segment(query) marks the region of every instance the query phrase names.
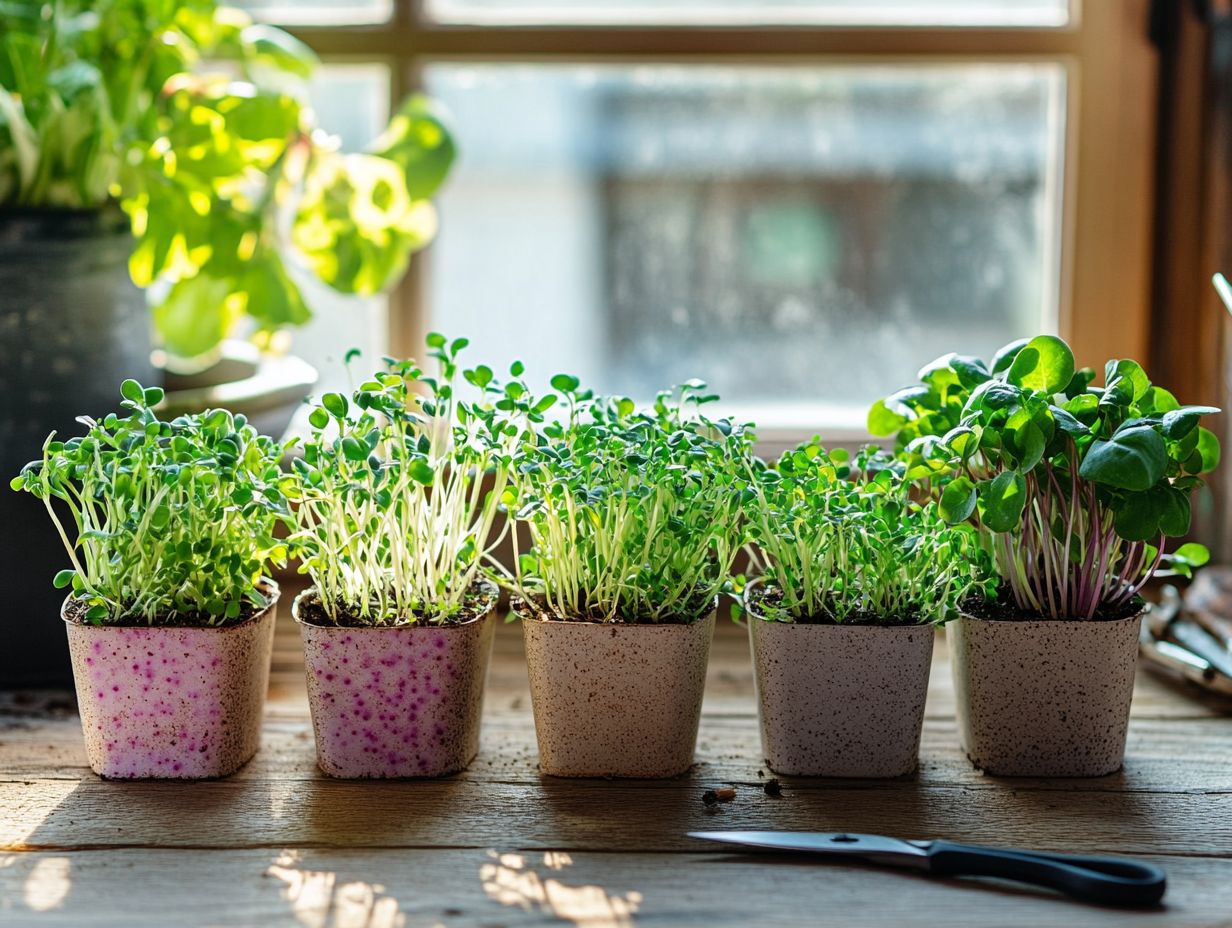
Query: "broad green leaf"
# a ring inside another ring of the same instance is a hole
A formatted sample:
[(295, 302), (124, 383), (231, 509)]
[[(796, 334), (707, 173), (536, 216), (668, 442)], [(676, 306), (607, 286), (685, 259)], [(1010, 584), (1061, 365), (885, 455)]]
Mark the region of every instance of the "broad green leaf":
[(979, 495), (980, 517), (985, 527), (994, 532), (1008, 532), (1018, 527), (1026, 504), (1026, 482), (1022, 474), (1014, 471), (1004, 471), (991, 480), (981, 482)]
[(305, 79), (310, 77), (318, 63), (317, 56), (306, 44), (280, 29), (264, 24), (254, 24), (244, 28), (239, 35), (246, 55), (253, 60)]
[(1208, 549), (1201, 544), (1190, 542), (1182, 545), (1173, 552), (1171, 556), (1174, 560), (1180, 561), (1192, 567), (1200, 567), (1208, 563), (1210, 556)]
[(177, 282), (172, 288), (164, 301), (153, 309), (155, 324), (167, 350), (178, 358), (189, 359), (200, 357), (213, 350), (229, 333), (242, 312), (240, 301), (231, 299), (235, 281), (216, 278), (203, 273)]
[(456, 156), (456, 146), (446, 123), (446, 118), (440, 105), (419, 93), (407, 98), (392, 119), (384, 133), (371, 144), (371, 153), (395, 163), (404, 172), (404, 185), (409, 196), (414, 200), (426, 199), (434, 195), (446, 178)]
[(1216, 414), (1221, 411), (1217, 407), (1205, 406), (1185, 406), (1165, 413), (1162, 418), (1162, 429), (1164, 436), (1170, 440), (1179, 440), (1189, 433), (1198, 423), (1201, 416)]
[(895, 434), (908, 421), (907, 417), (900, 414), (888, 408), (883, 400), (878, 400), (870, 407), (867, 417), (867, 429), (872, 436), (885, 437)]
[(1142, 367), (1134, 360), (1109, 360), (1105, 367), (1105, 383), (1109, 384), (1118, 379), (1122, 379), (1130, 386), (1131, 394), (1130, 398), (1132, 402), (1136, 402), (1144, 398), (1151, 388), (1151, 382)]
[(1009, 369), (1007, 379), (1009, 383), (1035, 391), (1054, 394), (1066, 388), (1074, 375), (1075, 367), (1073, 354), (1064, 341), (1054, 336), (1044, 335), (1032, 339), (1018, 351)]
[(436, 216), (430, 202), (410, 199), (401, 172), (393, 162), (370, 155), (331, 155), (319, 160), (307, 178), (305, 192), (292, 229), (292, 241), (303, 254), (318, 277), (339, 292), (369, 295), (391, 286), (404, 272), (411, 252), (427, 243), (436, 231)]
[(1146, 491), (1156, 484), (1164, 475), (1167, 464), (1167, 448), (1161, 436), (1151, 426), (1137, 426), (1120, 430), (1108, 440), (1093, 442), (1083, 461), (1079, 473), (1083, 479), (1121, 489), (1138, 492)]
[(1028, 343), (1028, 339), (1023, 338), (1012, 342), (999, 349), (994, 356), (991, 372), (994, 376), (1008, 370), (1011, 366), (1020, 350)]
[(977, 499), (976, 487), (968, 477), (960, 476), (951, 481), (942, 492), (939, 502), (939, 512), (945, 521), (952, 524), (963, 522), (969, 518), (975, 510)]
[(1210, 431), (1203, 427), (1199, 426), (1198, 435), (1197, 452), (1201, 458), (1201, 473), (1207, 473), (1218, 467), (1221, 459), (1220, 444), (1216, 436)]

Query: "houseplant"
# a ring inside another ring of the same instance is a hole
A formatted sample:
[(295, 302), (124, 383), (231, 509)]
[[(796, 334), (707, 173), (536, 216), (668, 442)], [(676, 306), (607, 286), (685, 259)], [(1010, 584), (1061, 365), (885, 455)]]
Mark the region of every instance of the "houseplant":
[[(429, 355), (441, 371), (431, 376), (412, 361), (391, 361), (349, 397), (328, 392), (309, 415), (313, 430), (295, 467), (299, 526), (291, 541), (313, 583), (292, 606), (305, 644), (308, 690), (321, 770), (337, 777), (404, 777), (437, 776), (463, 769), (477, 753), (483, 693), (492, 641), (498, 590), (480, 573), (483, 560), (503, 534), (492, 531), (502, 498), (531, 427), (547, 406), (532, 399), (518, 378), (522, 365), (514, 365), (509, 383), (500, 384), (486, 366), (462, 370), (456, 357), (467, 341), (428, 336)], [(458, 375), (478, 394), (465, 400)]]
[[(283, 447), (223, 409), (162, 422), (153, 410), (163, 392), (128, 379), (122, 386), (122, 412), (97, 421), (82, 416), (86, 434), (60, 442), (53, 433), (44, 444), (42, 458), (27, 465), (11, 484), (43, 502), (72, 565), (56, 574), (54, 586), (69, 589), (63, 608), (89, 762), (101, 776), (189, 778), (225, 776), (246, 762), (257, 751), (279, 588), (264, 575), (269, 562), (285, 562), (286, 547), (274, 530), (291, 519), (279, 468)], [(66, 526), (56, 502), (72, 515)]]
[(699, 381), (659, 395), (652, 409), (640, 411), (629, 398), (593, 397), (572, 376), (558, 375), (551, 384), (567, 400), (568, 412), (560, 422), (548, 424), (511, 479), (507, 504), (529, 531), (530, 550), (515, 549), (514, 607), (524, 631), (541, 770), (557, 776), (663, 777), (681, 773), (692, 764), (716, 602), (741, 541), (744, 458), (753, 439), (742, 425), (701, 416), (699, 406), (713, 399)]
[[(232, 380), (237, 358), (216, 365), (223, 337), (253, 330), (259, 340), (280, 327), (302, 323), (311, 315), (293, 275), (293, 264), (342, 293), (372, 293), (398, 280), (411, 252), (431, 239), (435, 223), (429, 198), (449, 170), (455, 147), (436, 109), (420, 95), (407, 100), (366, 154), (341, 154), (306, 106), (304, 81), (316, 62), (311, 52), (293, 37), (210, 0), (13, 0), (0, 6), (0, 293), (0, 395), (23, 400), (0, 400), (0, 469), (15, 471), (50, 430), (68, 430), (79, 410), (102, 417), (124, 376), (152, 383), (150, 312), (138, 287), (148, 287), (159, 342), (168, 356), (167, 401), (178, 411), (221, 379)], [(291, 358), (251, 367), (226, 394), (228, 407), (256, 419), (277, 405), (288, 416), (307, 394), (315, 374)], [(21, 579), (48, 570), (59, 543), (49, 531), (4, 543), (0, 581), (17, 596), (16, 611), (35, 613), (53, 608)], [(31, 638), (35, 629), (8, 629), (23, 645), (0, 653), (0, 682), (47, 682), (66, 663), (50, 642)], [(15, 497), (0, 504), (0, 521), (26, 521), (35, 510)], [(181, 397), (174, 379), (190, 372), (199, 393)]]
[[(1076, 370), (1072, 350), (1056, 336), (1042, 336), (1005, 346), (991, 363), (949, 355), (921, 371), (922, 383), (875, 405), (869, 424), (884, 433), (897, 433), (908, 476), (931, 488), (947, 521), (977, 524), (995, 561), (1000, 588), (995, 599), (968, 602), (961, 618), (950, 626), (961, 736), (972, 762), (987, 772), (1010, 775), (1102, 775), (1119, 769), (1123, 759), (1141, 613), (1140, 587), (1165, 563), (1165, 539), (1186, 534), (1190, 523), (1190, 493), (1219, 461), (1218, 441), (1197, 423), (1214, 407), (1180, 405), (1168, 391), (1152, 384), (1139, 364), (1130, 360), (1108, 361), (1100, 388), (1091, 369)], [(1206, 559), (1205, 549), (1191, 544), (1180, 547), (1168, 560), (1179, 571)]]
[(815, 439), (784, 454), (772, 467), (757, 461), (749, 470), (754, 497), (745, 507), (754, 554), (763, 565), (763, 576), (744, 588), (744, 610), (748, 617), (765, 760), (774, 772), (803, 776), (890, 777), (908, 774), (916, 768), (933, 647), (933, 625), (951, 617), (957, 603), (986, 580), (987, 560), (970, 525), (950, 526), (941, 519), (934, 501), (913, 501), (899, 465), (880, 452), (862, 451), (851, 464), (845, 450), (825, 451)]

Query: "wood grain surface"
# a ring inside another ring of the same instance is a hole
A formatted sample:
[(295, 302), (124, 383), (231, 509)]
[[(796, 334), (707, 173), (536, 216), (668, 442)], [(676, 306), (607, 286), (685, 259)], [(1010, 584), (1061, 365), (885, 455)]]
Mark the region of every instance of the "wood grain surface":
[[(316, 770), (297, 631), (283, 616), (279, 628), (262, 751), (232, 779), (198, 783), (104, 782), (86, 769), (79, 725), (69, 695), (50, 693), (0, 694), (0, 926), (304, 926), (308, 928), (565, 925), (592, 928), (770, 925), (1161, 925), (1232, 925), (1232, 705), (1140, 670), (1126, 764), (1119, 774), (1092, 780), (1002, 780), (973, 771), (957, 744), (945, 642), (937, 646), (919, 773), (896, 782), (814, 781), (782, 778), (782, 798), (765, 794), (745, 631), (723, 623), (715, 639), (695, 768), (685, 777), (664, 781), (558, 780), (539, 776), (519, 628), (498, 629), (480, 755), (469, 771), (449, 779), (417, 782), (349, 782), (326, 779)], [(1149, 912), (1124, 912), (1075, 904), (1054, 894), (991, 880), (940, 880), (878, 868), (725, 851), (687, 838), (689, 830), (730, 828), (848, 830), (1050, 849), (1138, 854), (1167, 868), (1170, 883), (1164, 906)], [(736, 800), (711, 809), (701, 803), (703, 790), (734, 785)]]

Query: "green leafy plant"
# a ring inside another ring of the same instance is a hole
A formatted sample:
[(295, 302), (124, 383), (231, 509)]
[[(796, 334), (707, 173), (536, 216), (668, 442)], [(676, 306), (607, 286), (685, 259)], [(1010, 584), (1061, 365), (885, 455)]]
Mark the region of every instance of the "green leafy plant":
[(529, 604), (558, 619), (626, 623), (691, 622), (712, 608), (714, 597), (726, 586), (730, 565), (742, 542), (741, 505), (748, 497), (743, 468), (753, 437), (743, 426), (724, 419), (708, 420), (698, 408), (715, 399), (698, 380), (658, 395), (652, 409), (641, 412), (629, 398), (592, 396), (570, 375), (556, 375), (551, 385), (569, 401), (567, 418), (544, 426), (536, 443), (518, 467), (505, 497), (508, 506), (529, 529), (530, 550), (518, 553), (512, 588)]
[[(1219, 442), (1198, 420), (1219, 410), (1205, 406), (1182, 406), (1169, 391), (1152, 384), (1139, 364), (1131, 360), (1111, 360), (1104, 369), (1105, 386), (1095, 386), (1091, 369), (1076, 370), (1071, 350), (1059, 337), (1043, 336), (1006, 345), (989, 366), (974, 358), (948, 355), (921, 370), (922, 385), (898, 392), (872, 407), (869, 426), (881, 434), (896, 434), (909, 479), (924, 481), (938, 496), (941, 515), (955, 523), (971, 519), (983, 529), (996, 558), (998, 571), (1019, 609), (1054, 618), (1095, 618), (1098, 613), (1125, 609), (1163, 562), (1165, 538), (1184, 535), (1190, 526), (1190, 494), (1219, 462)], [(1182, 573), (1207, 559), (1206, 549), (1190, 543), (1173, 552), (1170, 563)]]
[(754, 460), (749, 473), (754, 498), (745, 506), (752, 550), (763, 566), (764, 588), (755, 590), (758, 615), (776, 621), (894, 624), (940, 623), (951, 617), (959, 601), (990, 583), (991, 565), (972, 526), (946, 524), (932, 500), (913, 500), (900, 463), (881, 452), (865, 450), (852, 463), (846, 450), (825, 450), (816, 439), (785, 453), (773, 466)]
[[(556, 398), (533, 399), (520, 379), (523, 365), (514, 363), (508, 382), (500, 383), (486, 366), (461, 370), (457, 358), (467, 339), (451, 341), (436, 333), (428, 335), (429, 356), (439, 368), (439, 376), (429, 376), (413, 361), (386, 360), (386, 366), (349, 396), (327, 392), (309, 414), (313, 430), (295, 467), (299, 526), (291, 540), (317, 590), (320, 604), (329, 620), (384, 625), (443, 622), (460, 613), (476, 595), (484, 559), (509, 529), (493, 532), (501, 501), (533, 428)], [(478, 397), (467, 401), (459, 390), (459, 374)]]
[[(10, 484), (43, 500), (67, 551), (71, 566), (55, 576), (56, 587), (70, 587), (85, 620), (98, 624), (163, 623), (217, 625), (243, 618), (246, 608), (268, 605), (259, 583), (270, 562), (284, 564), (288, 548), (274, 533), (292, 520), (278, 467), (284, 448), (256, 431), (243, 417), (221, 409), (161, 422), (152, 409), (162, 398), (162, 391), (127, 380), (121, 387), (123, 415), (112, 413), (100, 422), (82, 416), (87, 434), (59, 442), (53, 433), (44, 445), (42, 458), (27, 465)], [(68, 529), (58, 509), (70, 514)]]
[(333, 289), (350, 294), (372, 294), (397, 281), (412, 251), (428, 243), (436, 230), (430, 198), (444, 180), (455, 156), (454, 143), (437, 109), (424, 96), (410, 96), (365, 154), (341, 154), (335, 140), (319, 129), (304, 99), (305, 83), (316, 63), (312, 52), (295, 38), (209, 0), (10, 0), (0, 5), (0, 207), (93, 208), (119, 203), (129, 215), (136, 244), (128, 268), (139, 287), (159, 283), (154, 319), (169, 352), (183, 359), (206, 355), (247, 316), (262, 333), (306, 321), (311, 314), (284, 261), (293, 256)]

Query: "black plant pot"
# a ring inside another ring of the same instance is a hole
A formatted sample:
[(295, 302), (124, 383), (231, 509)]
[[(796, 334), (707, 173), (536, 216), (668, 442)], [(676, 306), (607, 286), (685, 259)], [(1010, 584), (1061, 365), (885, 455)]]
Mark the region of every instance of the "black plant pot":
[(82, 431), (77, 415), (101, 416), (119, 407), (119, 384), (129, 376), (150, 385), (158, 381), (151, 363), (150, 317), (142, 293), (131, 283), (126, 263), (133, 244), (126, 219), (118, 210), (17, 210), (0, 210), (0, 478), (0, 592), (7, 606), (0, 614), (0, 687), (68, 685), (72, 679), (66, 640), (58, 612), (63, 593), (52, 588), (54, 572), (67, 565), (67, 557), (40, 501), (27, 494), (12, 492), (7, 483), (25, 463), (39, 457), (44, 440), (53, 429), (67, 437)]

